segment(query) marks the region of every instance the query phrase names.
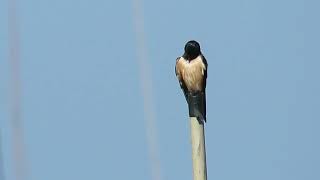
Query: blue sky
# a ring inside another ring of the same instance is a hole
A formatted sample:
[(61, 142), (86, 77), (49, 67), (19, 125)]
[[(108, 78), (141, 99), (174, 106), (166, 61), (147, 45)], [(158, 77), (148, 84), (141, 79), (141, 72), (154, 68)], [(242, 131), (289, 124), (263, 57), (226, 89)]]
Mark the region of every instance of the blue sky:
[[(164, 0), (160, 1), (144, 1), (143, 11), (148, 62), (151, 68), (149, 77), (153, 83), (153, 94), (156, 122), (157, 142), (162, 179), (192, 179), (191, 149), (187, 106), (174, 74), (175, 59), (182, 54), (185, 42), (193, 38), (200, 42), (208, 63), (206, 144), (207, 152), (208, 178), (223, 180), (239, 179), (244, 180), (320, 180), (320, 131), (320, 86), (319, 82), (320, 48), (319, 1), (277, 0), (177, 1)], [(20, 34), (21, 40), (22, 116), (29, 179), (36, 180), (134, 179), (147, 180), (151, 179), (152, 164), (149, 159), (143, 103), (135, 37), (132, 1), (111, 1), (31, 0), (19, 2)], [(9, 110), (10, 77), (8, 55), (8, 1), (0, 1), (0, 127), (6, 179), (13, 179), (12, 137)]]

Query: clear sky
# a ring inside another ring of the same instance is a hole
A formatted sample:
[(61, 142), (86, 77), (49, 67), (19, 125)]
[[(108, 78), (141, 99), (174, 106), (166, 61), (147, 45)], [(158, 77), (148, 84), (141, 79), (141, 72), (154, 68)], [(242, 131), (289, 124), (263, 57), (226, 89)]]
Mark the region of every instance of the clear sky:
[[(320, 82), (320, 46), (319, 1), (285, 0), (211, 0), (203, 1), (179, 0), (144, 1), (144, 9), (146, 44), (151, 75), (156, 122), (157, 142), (161, 172), (161, 180), (192, 180), (191, 147), (187, 106), (174, 73), (175, 58), (182, 54), (185, 42), (193, 38), (200, 42), (208, 63), (206, 145), (207, 153), (208, 178), (214, 180), (320, 180)], [(134, 27), (132, 1), (74, 0), (19, 0), (19, 9), (21, 45), (22, 115), (29, 180), (76, 180), (125, 179), (150, 180), (152, 164), (149, 159), (144, 112)], [(0, 5), (0, 126), (5, 173), (8, 180), (13, 179), (11, 135), (11, 125), (9, 121), (9, 96), (8, 27), (8, 0), (1, 0)]]

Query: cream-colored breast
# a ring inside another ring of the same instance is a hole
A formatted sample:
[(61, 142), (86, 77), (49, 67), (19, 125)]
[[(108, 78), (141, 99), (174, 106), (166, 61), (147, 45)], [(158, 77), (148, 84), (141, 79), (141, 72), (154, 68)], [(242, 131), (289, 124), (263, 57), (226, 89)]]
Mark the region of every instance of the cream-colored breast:
[(181, 67), (182, 70), (181, 75), (184, 82), (189, 91), (201, 91), (203, 87), (203, 82), (205, 66), (201, 58), (201, 56), (198, 56), (197, 58), (191, 61), (190, 62), (182, 58), (180, 61), (182, 68)]

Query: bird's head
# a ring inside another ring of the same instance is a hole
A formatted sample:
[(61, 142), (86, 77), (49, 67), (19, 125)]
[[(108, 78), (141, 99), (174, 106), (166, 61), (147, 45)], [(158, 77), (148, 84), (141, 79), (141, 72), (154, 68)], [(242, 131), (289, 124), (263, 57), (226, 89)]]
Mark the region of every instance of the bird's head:
[(201, 54), (200, 45), (197, 41), (191, 40), (192, 41), (188, 41), (185, 46), (184, 50), (185, 50), (183, 57), (187, 59), (188, 60), (192, 60), (199, 56)]

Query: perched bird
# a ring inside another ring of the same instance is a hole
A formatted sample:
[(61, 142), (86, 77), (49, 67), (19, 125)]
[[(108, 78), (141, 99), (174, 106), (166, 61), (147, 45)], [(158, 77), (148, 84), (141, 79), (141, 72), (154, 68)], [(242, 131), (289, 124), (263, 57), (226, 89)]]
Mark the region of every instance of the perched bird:
[(199, 43), (193, 40), (187, 42), (184, 48), (184, 54), (176, 59), (175, 72), (180, 84), (181, 89), (182, 89), (189, 106), (189, 113), (190, 117), (195, 116), (203, 122), (206, 122), (206, 97), (205, 93), (207, 76), (207, 69), (208, 65), (206, 60), (201, 51)]

